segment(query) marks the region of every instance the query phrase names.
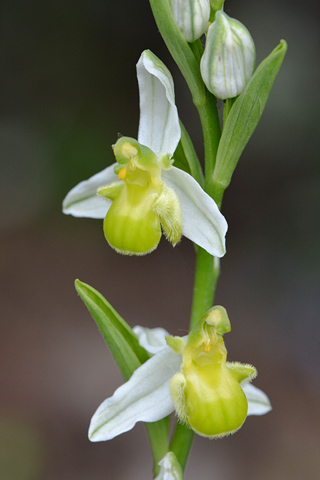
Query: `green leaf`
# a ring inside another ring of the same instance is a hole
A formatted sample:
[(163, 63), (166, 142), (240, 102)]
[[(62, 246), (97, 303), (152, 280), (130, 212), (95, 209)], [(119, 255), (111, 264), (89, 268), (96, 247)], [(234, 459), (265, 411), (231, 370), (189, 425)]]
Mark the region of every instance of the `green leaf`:
[(95, 321), (120, 370), (124, 379), (128, 380), (134, 371), (149, 358), (148, 352), (139, 345), (137, 337), (133, 332), (130, 327), (99, 292), (90, 286), (76, 279), (75, 284), (76, 290), (88, 309), (91, 315)]
[(232, 106), (223, 129), (218, 149), (215, 168), (213, 174), (213, 182), (223, 190), (227, 188), (239, 159), (245, 147), (253, 133), (261, 117), (271, 90), (273, 84), (281, 65), (287, 49), (286, 41), (282, 40), (278, 46), (274, 49), (268, 57), (261, 62), (243, 91)]
[[(75, 284), (76, 290), (88, 309), (96, 323), (118, 366), (125, 380), (128, 380), (134, 371), (149, 358), (148, 352), (139, 345), (137, 338), (129, 326), (100, 293), (90, 286), (76, 279)], [(168, 450), (169, 416), (157, 422), (146, 424), (155, 463), (155, 474), (159, 471), (158, 463)]]

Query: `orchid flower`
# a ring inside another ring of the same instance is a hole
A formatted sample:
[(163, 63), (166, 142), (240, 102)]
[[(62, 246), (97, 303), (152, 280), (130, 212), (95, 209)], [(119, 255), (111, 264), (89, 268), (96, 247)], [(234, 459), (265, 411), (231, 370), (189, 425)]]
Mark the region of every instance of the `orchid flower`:
[(143, 52), (137, 64), (137, 74), (140, 97), (140, 116), (138, 140), (128, 137), (121, 137), (113, 147), (117, 162), (73, 188), (63, 200), (63, 212), (77, 217), (104, 218), (104, 233), (109, 244), (120, 253), (132, 255), (142, 255), (155, 249), (160, 241), (162, 231), (174, 246), (183, 235), (206, 250), (212, 255), (219, 257), (225, 254), (225, 239), (227, 224), (216, 204), (191, 175), (173, 166), (173, 155), (181, 137), (178, 113), (175, 103), (173, 81), (170, 73), (165, 66), (150, 50)]
[(199, 434), (211, 438), (224, 436), (237, 430), (248, 415), (262, 415), (271, 410), (270, 402), (265, 393), (248, 383), (257, 374), (253, 366), (226, 362), (226, 352), (221, 335), (230, 330), (230, 322), (223, 307), (213, 307), (200, 321), (198, 327), (185, 337), (172, 337), (163, 329), (149, 329), (138, 326), (133, 329), (139, 340), (140, 345), (153, 355), (133, 373), (129, 380), (117, 389), (112, 397), (106, 399), (99, 407), (92, 418), (89, 429), (89, 437), (92, 442), (109, 440), (133, 428), (138, 421), (151, 422), (160, 420), (176, 410), (178, 418)]

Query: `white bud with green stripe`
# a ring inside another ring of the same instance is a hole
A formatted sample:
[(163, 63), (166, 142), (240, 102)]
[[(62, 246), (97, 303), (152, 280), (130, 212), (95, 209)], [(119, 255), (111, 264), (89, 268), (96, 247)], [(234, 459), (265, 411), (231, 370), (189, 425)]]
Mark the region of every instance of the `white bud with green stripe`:
[(224, 99), (236, 97), (240, 94), (250, 79), (253, 73), (255, 65), (255, 48), (253, 40), (248, 30), (243, 24), (236, 20), (231, 18), (222, 11), (218, 11), (215, 16), (215, 20), (210, 26), (208, 30), (205, 49), (201, 62), (201, 74), (204, 82), (210, 92), (214, 94), (217, 98)]
[(210, 14), (210, 0), (171, 0), (171, 7), (174, 18), (178, 26), (187, 42), (193, 42), (201, 37), (208, 29), (208, 25)]

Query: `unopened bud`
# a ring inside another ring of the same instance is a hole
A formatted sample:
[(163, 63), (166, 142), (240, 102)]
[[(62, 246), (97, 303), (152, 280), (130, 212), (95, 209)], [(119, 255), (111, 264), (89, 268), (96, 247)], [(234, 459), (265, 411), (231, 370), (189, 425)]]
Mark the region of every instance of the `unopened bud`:
[(181, 467), (174, 453), (169, 451), (158, 463), (160, 467), (160, 471), (158, 475), (154, 480), (183, 480), (183, 472)]
[(201, 37), (208, 29), (208, 25), (210, 14), (210, 0), (170, 0), (173, 16), (178, 26), (187, 42), (193, 42)]
[(232, 98), (240, 94), (250, 79), (253, 73), (255, 64), (255, 48), (253, 40), (249, 32), (243, 24), (236, 20), (231, 18), (222, 11), (217, 11), (214, 23), (209, 27), (207, 35), (205, 50), (201, 62), (201, 74), (204, 82), (210, 92), (220, 99)]

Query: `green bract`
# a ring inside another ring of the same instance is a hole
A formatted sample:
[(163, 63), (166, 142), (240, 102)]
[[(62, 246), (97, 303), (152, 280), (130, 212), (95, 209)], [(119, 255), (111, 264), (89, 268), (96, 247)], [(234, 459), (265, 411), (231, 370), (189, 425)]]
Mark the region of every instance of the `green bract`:
[(238, 161), (245, 147), (255, 130), (263, 112), (273, 84), (278, 73), (287, 50), (287, 44), (283, 39), (278, 46), (261, 63), (257, 68), (252, 77), (241, 94), (234, 103), (225, 122), (218, 149), (215, 168), (213, 175), (213, 180), (216, 186), (216, 190), (220, 188), (223, 191), (227, 188), (230, 182)]
[(170, 0), (171, 7), (173, 16), (178, 26), (187, 42), (193, 42), (202, 36), (208, 29), (208, 25), (210, 14), (210, 0)]
[(170, 384), (170, 392), (179, 418), (197, 433), (203, 436), (212, 438), (224, 436), (233, 433), (241, 427), (247, 416), (248, 402), (240, 383), (251, 381), (256, 375), (256, 370), (253, 366), (237, 363), (226, 362), (227, 354), (221, 334), (230, 330), (230, 323), (225, 310), (221, 307), (213, 307), (202, 319), (197, 327), (189, 334), (187, 343), (182, 352), (182, 360), (181, 371), (172, 378)]
[(214, 22), (210, 26), (207, 34), (205, 50), (201, 62), (201, 73), (203, 80), (209, 91), (217, 97), (221, 99), (233, 98), (240, 94), (252, 75), (255, 64), (255, 45), (249, 32), (243, 24), (236, 20), (231, 18), (221, 10), (216, 13)]

